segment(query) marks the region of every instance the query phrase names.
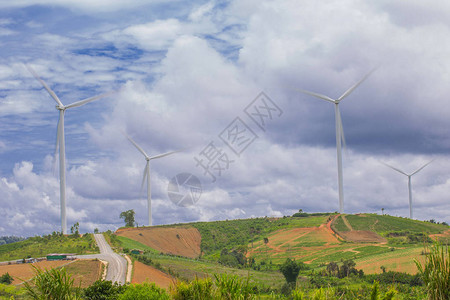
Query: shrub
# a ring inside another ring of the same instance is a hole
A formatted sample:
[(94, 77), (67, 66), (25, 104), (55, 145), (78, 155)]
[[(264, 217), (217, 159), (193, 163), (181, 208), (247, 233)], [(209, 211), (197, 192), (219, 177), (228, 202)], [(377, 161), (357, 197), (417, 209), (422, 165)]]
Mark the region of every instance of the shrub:
[(174, 300), (207, 300), (214, 299), (214, 295), (213, 286), (212, 280), (210, 278), (204, 279), (200, 279), (196, 278), (189, 283), (184, 282), (180, 281), (176, 285), (172, 286), (170, 291), (171, 295)]
[(98, 280), (90, 286), (84, 290), (84, 294), (87, 299), (92, 300), (117, 300), (120, 294), (126, 290), (126, 287), (118, 284), (117, 282), (113, 284), (111, 281)]
[(13, 277), (8, 274), (10, 273), (6, 273), (1, 276), (0, 277), (0, 283), (7, 284), (8, 284), (8, 285), (12, 283), (13, 279)]
[(128, 286), (123, 294), (119, 295), (118, 299), (121, 300), (160, 300), (170, 300), (169, 296), (165, 290), (158, 287), (153, 283), (143, 283), (141, 284), (135, 284)]

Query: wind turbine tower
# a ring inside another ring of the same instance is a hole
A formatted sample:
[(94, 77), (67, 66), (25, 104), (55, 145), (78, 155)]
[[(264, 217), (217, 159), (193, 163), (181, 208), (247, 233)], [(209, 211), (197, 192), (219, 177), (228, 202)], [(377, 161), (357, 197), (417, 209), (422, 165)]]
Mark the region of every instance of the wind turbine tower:
[(433, 161), (434, 160), (432, 160), (421, 167), (412, 173), (410, 174), (408, 174), (399, 169), (387, 164), (383, 162), (382, 163), (386, 166), (408, 177), (408, 185), (409, 197), (409, 201), (410, 219), (414, 218), (413, 217), (412, 204), (412, 194), (411, 181), (411, 177), (419, 172)]
[(141, 191), (146, 180), (147, 184), (147, 193), (148, 215), (148, 222), (149, 226), (152, 226), (152, 218), (151, 197), (151, 192), (150, 171), (150, 160), (161, 158), (175, 153), (180, 152), (180, 150), (176, 151), (173, 151), (153, 156), (150, 157), (133, 139), (127, 135), (126, 134), (127, 139), (137, 148), (137, 150), (143, 154), (146, 160), (146, 165), (144, 169), (144, 172), (141, 187)]
[(53, 90), (50, 89), (48, 85), (44, 82), (30, 66), (25, 65), (29, 72), (40, 82), (50, 95), (57, 103), (56, 108), (59, 112), (59, 119), (57, 127), (57, 137), (55, 153), (55, 158), (59, 146), (59, 163), (60, 185), (60, 192), (61, 226), (63, 234), (67, 234), (66, 204), (66, 188), (65, 147), (64, 122), (64, 115), (66, 110), (70, 108), (81, 106), (85, 104), (102, 98), (110, 95), (111, 93), (102, 94), (97, 96), (78, 101), (68, 105), (63, 105), (63, 104)]
[(336, 138), (337, 160), (338, 179), (339, 199), (339, 210), (341, 214), (344, 213), (344, 202), (343, 179), (342, 154), (342, 145), (343, 143), (345, 148), (345, 139), (339, 106), (339, 104), (344, 98), (348, 96), (365, 80), (376, 70), (374, 69), (363, 77), (361, 80), (352, 86), (342, 94), (339, 98), (335, 99), (329, 97), (321, 94), (305, 90), (300, 90), (301, 92), (315, 97), (329, 102), (334, 104), (335, 110), (335, 118)]

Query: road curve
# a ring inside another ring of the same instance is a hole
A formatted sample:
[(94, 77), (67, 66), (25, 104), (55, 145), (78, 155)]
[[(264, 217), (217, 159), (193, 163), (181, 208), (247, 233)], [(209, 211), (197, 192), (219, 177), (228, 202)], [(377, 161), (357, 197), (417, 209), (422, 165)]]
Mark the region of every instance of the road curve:
[(118, 282), (120, 284), (125, 284), (126, 280), (127, 267), (127, 263), (126, 259), (113, 251), (110, 246), (106, 241), (103, 234), (94, 234), (95, 239), (100, 250), (100, 254), (92, 255), (80, 255), (76, 257), (81, 258), (97, 258), (108, 262), (107, 272), (106, 276), (106, 280), (114, 282)]

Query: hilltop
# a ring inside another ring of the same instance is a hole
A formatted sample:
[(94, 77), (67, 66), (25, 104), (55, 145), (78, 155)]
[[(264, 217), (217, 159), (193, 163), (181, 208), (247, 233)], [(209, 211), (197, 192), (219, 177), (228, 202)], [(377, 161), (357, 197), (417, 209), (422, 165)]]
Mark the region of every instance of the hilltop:
[[(389, 270), (415, 274), (417, 270), (412, 259), (423, 259), (424, 244), (438, 238), (448, 242), (450, 235), (449, 227), (445, 225), (384, 215), (369, 214), (341, 215), (333, 213), (307, 214), (302, 212), (295, 217), (271, 218), (259, 218), (193, 223), (122, 229), (116, 232), (125, 247), (146, 250), (153, 263), (169, 266), (172, 273), (181, 274), (189, 279), (195, 276), (206, 276), (213, 265), (218, 263), (224, 268), (250, 269), (254, 272), (264, 271), (273, 272), (278, 270), (278, 265), (289, 258), (305, 263), (310, 268), (319, 270), (328, 263), (351, 259), (356, 262), (356, 267), (367, 273), (381, 273), (383, 267)], [(197, 259), (195, 263), (191, 261), (183, 261), (183, 257)], [(263, 274), (251, 273), (257, 278)], [(177, 260), (170, 257), (178, 256)]]

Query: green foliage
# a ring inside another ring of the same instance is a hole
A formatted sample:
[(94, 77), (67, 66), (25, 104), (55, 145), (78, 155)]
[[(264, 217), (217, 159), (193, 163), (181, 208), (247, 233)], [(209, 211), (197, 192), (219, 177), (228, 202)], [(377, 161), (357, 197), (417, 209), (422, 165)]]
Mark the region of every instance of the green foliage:
[(137, 249), (150, 252), (157, 253), (159, 253), (157, 251), (150, 247), (139, 242), (126, 237), (114, 235), (116, 240), (120, 243), (120, 247), (124, 249), (124, 253), (126, 249), (130, 250), (133, 249)]
[(9, 285), (1, 284), (0, 282), (0, 299), (14, 299), (12, 300), (24, 299), (25, 295), (24, 296), (25, 291), (24, 289), (13, 285)]
[(195, 278), (194, 280), (189, 283), (183, 282), (179, 282), (171, 288), (171, 293), (172, 299), (177, 300), (206, 300), (215, 299), (212, 280), (210, 278), (202, 279)]
[(35, 274), (35, 276), (32, 281), (33, 285), (28, 282), (24, 285), (27, 291), (27, 295), (32, 299), (37, 300), (76, 300), (81, 299), (80, 291), (78, 289), (74, 289), (72, 276), (68, 274), (65, 268), (58, 269), (56, 268), (47, 271), (43, 271), (33, 266)]
[(371, 283), (375, 281), (386, 285), (393, 284), (404, 284), (412, 287), (423, 286), (423, 282), (418, 274), (413, 275), (401, 272), (387, 271), (380, 274), (373, 274), (365, 275), (364, 278), (365, 281)]
[(99, 251), (92, 234), (85, 234), (81, 237), (76, 237), (71, 235), (67, 236), (57, 232), (48, 235), (31, 237), (23, 241), (2, 245), (0, 247), (0, 261), (6, 261), (20, 259), (30, 257), (43, 257), (50, 253), (73, 253), (82, 254), (97, 253)]
[(165, 290), (160, 288), (153, 283), (144, 283), (140, 284), (135, 284), (128, 286), (123, 294), (119, 295), (118, 299), (121, 300), (169, 300), (169, 294)]
[(120, 295), (126, 290), (126, 286), (119, 285), (117, 282), (113, 284), (111, 281), (98, 280), (90, 286), (84, 290), (84, 295), (86, 299), (93, 300), (118, 300)]
[(247, 262), (247, 260), (245, 256), (245, 250), (239, 249), (235, 249), (229, 252), (225, 249), (223, 249), (220, 254), (219, 263), (220, 263), (227, 266), (234, 267), (240, 267), (244, 266)]
[(429, 299), (438, 300), (450, 299), (450, 248), (441, 244), (436, 242), (432, 247), (430, 253), (426, 256), (424, 266), (417, 259), (415, 262), (424, 283)]
[(120, 218), (124, 219), (125, 225), (127, 227), (134, 227), (135, 225), (135, 214), (134, 210), (129, 210), (120, 213)]
[(291, 258), (287, 258), (285, 262), (280, 266), (280, 271), (283, 275), (285, 277), (287, 284), (296, 283), (297, 278), (301, 267), (295, 260), (293, 260), (289, 259)]
[(394, 231), (404, 231), (406, 230), (412, 233), (439, 233), (449, 228), (447, 226), (439, 224), (433, 224), (428, 222), (390, 216), (388, 215), (362, 214), (360, 215), (346, 215), (346, 218), (353, 228), (355, 230), (368, 230), (373, 231), (379, 234), (383, 234)]
[(223, 274), (220, 275), (214, 274), (215, 279), (214, 283), (210, 278), (200, 279), (196, 278), (189, 283), (183, 282), (179, 282), (171, 288), (171, 295), (174, 300), (207, 300), (218, 299), (231, 300), (238, 299), (247, 300), (256, 299), (256, 292), (255, 294), (256, 287), (250, 283), (249, 278), (243, 279), (235, 275)]
[(1, 276), (0, 277), (0, 283), (9, 285), (10, 284), (12, 283), (13, 279), (13, 278), (8, 272), (6, 273)]

